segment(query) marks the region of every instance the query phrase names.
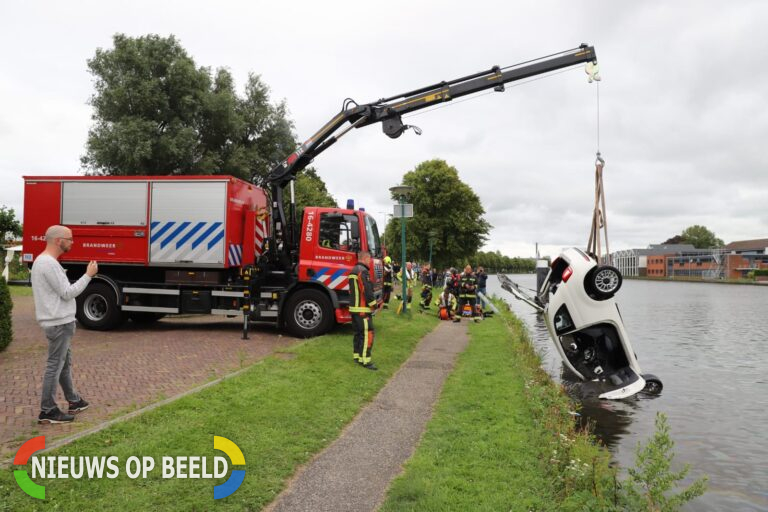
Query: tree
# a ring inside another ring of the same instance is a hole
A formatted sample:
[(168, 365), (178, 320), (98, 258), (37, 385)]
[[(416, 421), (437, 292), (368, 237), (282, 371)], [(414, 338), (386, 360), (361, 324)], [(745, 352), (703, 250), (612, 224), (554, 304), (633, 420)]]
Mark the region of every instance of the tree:
[(681, 244), (685, 243), (683, 239), (682, 235), (675, 235), (662, 243), (662, 245), (674, 245)]
[(301, 219), (301, 213), (306, 206), (338, 207), (338, 205), (335, 199), (328, 192), (325, 184), (313, 168), (308, 167), (302, 170), (298, 175), (295, 184), (295, 189), (297, 208), (298, 213), (296, 218)]
[(14, 209), (9, 209), (5, 206), (0, 206), (0, 243), (17, 238), (21, 237), (23, 233), (21, 223), (16, 218)]
[(691, 244), (697, 249), (720, 248), (725, 245), (722, 240), (716, 237), (715, 233), (711, 231), (704, 226), (698, 225), (694, 225), (684, 229), (680, 236), (683, 243)]
[(95, 56), (87, 62), (89, 69), (95, 78), (95, 93), (90, 100), (95, 124), (90, 130), (81, 164), (92, 174), (107, 175), (230, 174), (262, 185), (270, 169), (292, 151), (296, 145), (285, 103), (271, 104), (268, 87), (256, 74), (249, 74), (243, 99), (237, 95), (231, 72), (219, 68), (212, 78), (210, 69), (198, 66), (173, 36), (150, 35), (134, 38), (117, 33), (113, 38), (114, 49), (97, 49)]
[[(406, 173), (401, 183), (415, 187), (408, 200), (414, 204), (414, 218), (406, 220), (407, 236), (406, 245), (409, 259), (425, 261), (429, 258), (429, 248), (430, 232), (434, 232), (433, 257), (433, 264), (439, 268), (456, 265), (473, 256), (484, 243), (492, 226), (482, 217), (485, 212), (478, 197), (470, 187), (459, 179), (458, 171), (443, 160), (436, 159), (420, 163), (415, 169)], [(390, 254), (400, 255), (401, 245), (401, 219), (394, 219), (387, 226), (384, 237)]]

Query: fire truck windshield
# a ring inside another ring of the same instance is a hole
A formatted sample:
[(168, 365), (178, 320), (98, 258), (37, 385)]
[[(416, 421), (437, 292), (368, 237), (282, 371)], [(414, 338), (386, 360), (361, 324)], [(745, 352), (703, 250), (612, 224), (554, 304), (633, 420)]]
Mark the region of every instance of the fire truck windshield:
[(365, 226), (368, 244), (368, 249), (372, 256), (376, 258), (382, 258), (382, 253), (378, 229), (375, 221), (370, 215), (365, 215)]

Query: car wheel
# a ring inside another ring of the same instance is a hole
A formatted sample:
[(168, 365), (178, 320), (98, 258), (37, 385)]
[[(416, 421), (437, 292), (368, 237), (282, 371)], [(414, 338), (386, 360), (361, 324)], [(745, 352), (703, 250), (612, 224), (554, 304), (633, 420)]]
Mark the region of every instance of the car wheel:
[(601, 265), (594, 268), (587, 276), (585, 285), (590, 294), (597, 300), (606, 300), (612, 297), (621, 287), (623, 280), (621, 273), (617, 268), (607, 265)]
[(91, 282), (77, 299), (76, 317), (82, 326), (88, 329), (105, 331), (110, 330), (122, 324), (125, 318), (117, 303), (117, 299), (113, 288), (102, 282)]
[(644, 394), (659, 395), (663, 388), (663, 384), (659, 378), (652, 374), (645, 374), (641, 376), (646, 382), (646, 384), (642, 391)]
[(284, 317), (288, 331), (295, 336), (302, 338), (307, 338), (321, 335), (329, 331), (333, 324), (334, 318), (332, 305), (328, 296), (319, 290), (309, 289), (304, 289), (296, 292), (288, 299)]

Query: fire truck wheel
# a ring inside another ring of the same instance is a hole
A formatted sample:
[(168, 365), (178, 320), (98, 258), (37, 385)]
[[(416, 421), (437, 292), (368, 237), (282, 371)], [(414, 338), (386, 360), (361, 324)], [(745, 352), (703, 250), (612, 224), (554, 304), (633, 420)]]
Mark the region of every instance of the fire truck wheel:
[(105, 331), (113, 329), (122, 323), (124, 319), (122, 311), (118, 307), (114, 290), (107, 284), (100, 282), (92, 282), (77, 299), (77, 307), (76, 316), (81, 325), (88, 329)]
[(318, 290), (304, 289), (296, 292), (288, 299), (285, 316), (287, 330), (295, 336), (302, 338), (314, 337), (329, 331), (333, 324), (334, 318), (332, 305), (328, 295)]

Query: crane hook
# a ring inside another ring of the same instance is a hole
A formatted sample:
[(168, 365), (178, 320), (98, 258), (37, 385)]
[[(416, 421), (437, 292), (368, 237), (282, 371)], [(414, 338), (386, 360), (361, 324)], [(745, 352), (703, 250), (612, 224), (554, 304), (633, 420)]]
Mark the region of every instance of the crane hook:
[(588, 62), (585, 67), (585, 71), (588, 76), (588, 82), (591, 83), (594, 81), (600, 81), (601, 79), (599, 72), (599, 65), (595, 61), (591, 62)]

